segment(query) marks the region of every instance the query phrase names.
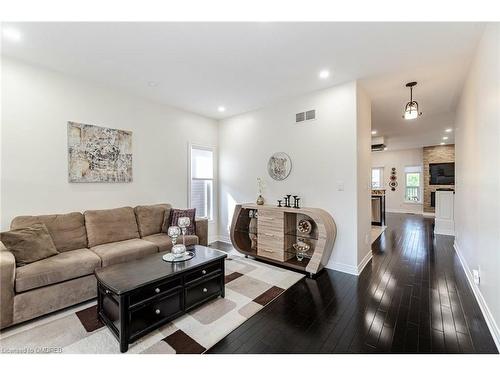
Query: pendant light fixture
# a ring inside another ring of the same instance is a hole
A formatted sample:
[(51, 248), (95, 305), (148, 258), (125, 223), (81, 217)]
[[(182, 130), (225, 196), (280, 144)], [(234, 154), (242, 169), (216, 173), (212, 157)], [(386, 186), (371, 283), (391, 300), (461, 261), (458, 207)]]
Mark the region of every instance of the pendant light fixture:
[(419, 112), (418, 103), (419, 102), (414, 101), (413, 98), (412, 93), (413, 87), (417, 85), (417, 82), (410, 82), (405, 85), (410, 88), (410, 100), (405, 106), (403, 117), (404, 119), (408, 120), (412, 120), (422, 115), (422, 112)]

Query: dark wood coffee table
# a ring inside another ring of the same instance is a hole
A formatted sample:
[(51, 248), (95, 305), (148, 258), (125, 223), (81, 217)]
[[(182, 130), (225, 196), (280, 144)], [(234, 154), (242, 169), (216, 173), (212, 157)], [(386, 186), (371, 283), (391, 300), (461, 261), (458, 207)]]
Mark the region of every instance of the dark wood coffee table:
[(111, 331), (120, 343), (120, 352), (127, 352), (129, 344), (164, 324), (174, 319), (188, 311), (218, 296), (224, 297), (225, 293), (224, 280), (224, 261), (228, 254), (218, 250), (196, 245), (188, 249), (196, 253), (195, 257), (189, 260), (177, 263), (170, 263), (163, 260), (164, 252), (145, 257), (141, 259), (97, 269), (95, 273), (98, 289), (98, 315), (101, 320)]

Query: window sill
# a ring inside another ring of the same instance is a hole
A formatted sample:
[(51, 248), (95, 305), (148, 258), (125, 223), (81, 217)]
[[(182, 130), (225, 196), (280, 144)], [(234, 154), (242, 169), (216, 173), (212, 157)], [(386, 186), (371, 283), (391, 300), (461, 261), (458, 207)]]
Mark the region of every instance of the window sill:
[(421, 205), (424, 203), (420, 201), (421, 202), (411, 201), (406, 201), (405, 199), (404, 203), (407, 204)]

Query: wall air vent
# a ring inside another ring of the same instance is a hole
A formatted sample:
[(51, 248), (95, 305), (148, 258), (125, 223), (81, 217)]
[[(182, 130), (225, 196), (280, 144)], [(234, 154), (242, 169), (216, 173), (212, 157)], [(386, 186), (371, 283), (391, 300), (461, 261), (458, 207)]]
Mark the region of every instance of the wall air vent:
[(316, 118), (316, 110), (309, 110), (307, 111), (298, 113), (294, 116), (296, 116), (295, 122), (297, 123), (306, 121), (315, 120)]
[(371, 150), (374, 151), (382, 151), (384, 150), (386, 146), (384, 137), (380, 137), (372, 137), (371, 146)]
[(312, 120), (316, 118), (315, 110), (310, 110), (306, 112), (306, 120)]
[(380, 151), (384, 151), (384, 150), (386, 146), (383, 144), (375, 144), (377, 145), (372, 145), (371, 147), (371, 151), (373, 152)]

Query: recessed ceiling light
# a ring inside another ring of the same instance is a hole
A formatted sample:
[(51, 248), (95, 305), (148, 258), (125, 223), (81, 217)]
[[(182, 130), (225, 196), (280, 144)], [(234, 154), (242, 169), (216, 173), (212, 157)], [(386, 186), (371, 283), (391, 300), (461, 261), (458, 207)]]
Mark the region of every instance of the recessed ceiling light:
[(445, 145), (445, 142), (441, 142), (440, 145)]
[(447, 128), (445, 131), (445, 132), (450, 133), (451, 133), (453, 129), (451, 128)]
[(372, 135), (376, 135), (377, 134), (377, 130), (372, 130), (371, 133)]
[(22, 34), (16, 29), (9, 27), (3, 27), (2, 30), (2, 36), (7, 40), (14, 42), (19, 42), (22, 38)]
[(218, 106), (217, 110), (219, 111), (217, 112), (225, 112), (226, 110), (227, 109), (223, 106)]
[(330, 74), (329, 70), (328, 70), (324, 69), (326, 70), (321, 70), (319, 73), (319, 78), (324, 79), (328, 78), (330, 75)]
[(148, 86), (151, 87), (156, 87), (158, 86), (158, 82), (152, 81), (148, 81)]
[(446, 136), (441, 139), (445, 140), (448, 140), (448, 137)]

